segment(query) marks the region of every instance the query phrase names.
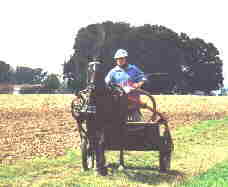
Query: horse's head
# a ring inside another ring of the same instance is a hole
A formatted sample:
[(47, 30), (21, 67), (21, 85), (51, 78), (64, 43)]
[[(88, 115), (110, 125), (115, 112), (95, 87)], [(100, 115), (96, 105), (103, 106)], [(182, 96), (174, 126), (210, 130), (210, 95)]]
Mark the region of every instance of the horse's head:
[(93, 61), (88, 63), (87, 76), (87, 85), (94, 84), (97, 82), (97, 78), (98, 74), (100, 71), (101, 66), (101, 62), (97, 61)]
[(118, 97), (118, 95), (113, 95), (113, 93), (110, 89), (110, 88), (106, 86), (105, 81), (105, 75), (106, 75), (104, 67), (102, 63), (98, 61), (93, 61), (88, 63), (87, 76), (87, 84), (86, 89), (80, 91), (77, 96), (80, 100), (78, 104), (73, 103), (72, 106), (72, 110), (76, 114), (72, 116), (81, 116), (75, 118), (85, 119), (89, 116), (93, 116), (96, 115), (96, 120), (97, 118), (100, 122), (109, 121), (113, 118), (114, 119), (120, 119), (120, 116), (126, 115), (124, 114), (126, 113), (121, 111), (124, 110), (125, 112), (125, 106), (127, 107), (127, 103), (126, 106), (124, 101), (122, 103), (123, 97)]
[(106, 87), (104, 79), (105, 79), (104, 66), (100, 61), (92, 61), (88, 63), (87, 76), (87, 87), (91, 88), (95, 90), (98, 95), (98, 93), (100, 94), (105, 93), (106, 89)]

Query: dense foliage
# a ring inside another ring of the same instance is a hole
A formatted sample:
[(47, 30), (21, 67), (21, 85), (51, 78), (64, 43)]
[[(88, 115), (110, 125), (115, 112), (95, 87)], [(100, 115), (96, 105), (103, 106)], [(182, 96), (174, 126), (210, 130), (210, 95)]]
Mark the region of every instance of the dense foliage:
[[(129, 55), (128, 59), (129, 63), (136, 64), (146, 73), (152, 73), (149, 79), (150, 80), (144, 87), (149, 91), (161, 93), (170, 93), (174, 92), (178, 93), (191, 93), (196, 90), (200, 90), (208, 93), (212, 90), (217, 90), (223, 86), (222, 66), (222, 62), (219, 56), (219, 52), (215, 46), (211, 43), (207, 43), (203, 40), (198, 38), (191, 39), (184, 33), (178, 34), (171, 30), (163, 26), (153, 25), (146, 25), (138, 27), (132, 27), (126, 23), (114, 23), (109, 21), (102, 23), (89, 25), (85, 28), (81, 28), (77, 34), (74, 45), (74, 53), (69, 60), (64, 63), (64, 73), (66, 77), (75, 79), (77, 87), (82, 87), (85, 83), (85, 73), (88, 61), (94, 57), (99, 57), (104, 63), (104, 71), (107, 72), (114, 65), (112, 57), (118, 48), (128, 49)], [(73, 86), (71, 80), (71, 88)]]

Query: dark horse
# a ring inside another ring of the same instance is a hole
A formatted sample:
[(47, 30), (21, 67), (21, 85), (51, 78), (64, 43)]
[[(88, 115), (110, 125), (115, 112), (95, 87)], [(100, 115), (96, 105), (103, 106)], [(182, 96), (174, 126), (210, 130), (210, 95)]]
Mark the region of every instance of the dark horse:
[[(76, 99), (82, 101), (81, 108), (77, 111), (72, 113), (77, 122), (79, 128), (79, 132), (81, 137), (81, 144), (83, 168), (86, 169), (88, 168), (87, 162), (87, 158), (90, 156), (96, 159), (96, 167), (98, 174), (103, 175), (107, 175), (107, 169), (105, 166), (105, 154), (104, 156), (105, 147), (112, 138), (116, 139), (116, 144), (121, 145), (123, 142), (123, 128), (126, 122), (127, 114), (127, 98), (123, 91), (119, 88), (114, 90), (106, 85), (104, 81), (105, 75), (103, 68), (103, 64), (97, 61), (88, 63), (87, 80), (87, 84), (86, 89), (79, 92), (80, 98)], [(108, 137), (107, 134), (112, 135), (112, 137)], [(82, 126), (84, 122), (85, 127)]]

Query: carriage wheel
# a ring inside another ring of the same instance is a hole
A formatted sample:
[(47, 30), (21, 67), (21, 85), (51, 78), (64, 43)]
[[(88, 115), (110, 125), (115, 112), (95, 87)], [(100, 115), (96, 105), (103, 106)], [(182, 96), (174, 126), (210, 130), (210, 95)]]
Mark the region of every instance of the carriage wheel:
[(171, 156), (173, 149), (173, 145), (171, 137), (169, 132), (167, 128), (165, 132), (164, 131), (164, 136), (160, 137), (161, 138), (160, 153), (159, 162), (160, 166), (160, 170), (161, 172), (165, 172), (169, 170), (170, 169), (171, 161)]
[(155, 120), (157, 115), (156, 108), (156, 103), (154, 98), (150, 93), (146, 91), (141, 89), (136, 89), (141, 93), (140, 98), (140, 99), (144, 104), (139, 104), (136, 109), (136, 107), (130, 108), (128, 112), (128, 121), (137, 121), (150, 122)]
[(170, 169), (171, 157), (171, 152), (160, 151), (159, 161), (160, 169), (161, 172), (165, 172), (169, 170)]

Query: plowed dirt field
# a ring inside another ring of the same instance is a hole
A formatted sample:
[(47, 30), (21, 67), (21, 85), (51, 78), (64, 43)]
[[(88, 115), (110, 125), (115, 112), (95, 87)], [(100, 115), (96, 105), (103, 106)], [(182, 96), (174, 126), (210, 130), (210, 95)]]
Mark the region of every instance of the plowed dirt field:
[[(78, 134), (75, 121), (71, 115), (70, 104), (74, 96), (72, 95), (0, 95), (0, 163), (11, 163), (18, 159), (26, 159), (36, 155), (37, 156), (56, 156), (63, 155), (67, 148), (78, 148), (80, 140)], [(175, 128), (181, 125), (189, 125), (202, 120), (215, 119), (221, 119), (228, 115), (228, 97), (202, 96), (155, 96), (159, 112), (163, 113), (168, 119), (171, 128)]]

